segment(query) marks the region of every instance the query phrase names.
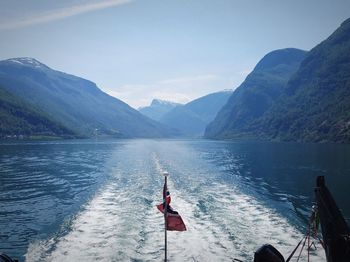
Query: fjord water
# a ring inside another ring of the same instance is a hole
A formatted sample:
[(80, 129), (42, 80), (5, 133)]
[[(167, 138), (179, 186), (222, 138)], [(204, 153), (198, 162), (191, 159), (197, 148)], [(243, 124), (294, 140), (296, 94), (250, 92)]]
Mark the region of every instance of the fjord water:
[[(75, 140), (71, 141), (7, 143), (0, 145), (0, 250), (20, 260), (37, 261), (161, 261), (163, 257), (163, 218), (154, 205), (160, 203), (163, 180), (162, 171), (170, 172), (169, 185), (173, 208), (180, 212), (189, 231), (183, 232), (168, 232), (168, 254), (170, 261), (231, 261), (236, 258), (246, 261), (251, 260), (256, 249), (265, 243), (271, 243), (287, 257), (307, 229), (307, 219), (314, 199), (313, 192), (316, 175), (325, 175), (327, 184), (347, 219), (350, 215), (350, 202), (348, 198), (348, 189), (350, 185), (350, 147), (345, 145), (247, 142), (228, 142), (197, 140)], [(314, 261), (322, 260), (323, 252), (315, 252)]]

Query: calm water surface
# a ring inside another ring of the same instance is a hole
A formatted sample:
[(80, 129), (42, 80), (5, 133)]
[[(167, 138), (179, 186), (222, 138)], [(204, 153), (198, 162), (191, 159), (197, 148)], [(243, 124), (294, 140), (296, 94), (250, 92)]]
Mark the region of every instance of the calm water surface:
[[(77, 140), (73, 141), (0, 144), (0, 250), (23, 261), (161, 261), (163, 257), (163, 218), (154, 206), (160, 202), (163, 179), (161, 175), (164, 170), (170, 172), (169, 186), (172, 197), (173, 207), (180, 212), (188, 228), (188, 232), (168, 232), (168, 245), (170, 261), (231, 261), (236, 258), (246, 261), (252, 260), (254, 251), (264, 243), (271, 243), (287, 257), (305, 233), (307, 226), (306, 221), (314, 200), (313, 191), (316, 175), (326, 175), (326, 182), (346, 218), (350, 218), (350, 146), (342, 145), (245, 142), (228, 142), (193, 140), (111, 140), (105, 141)], [(313, 261), (323, 261), (323, 254), (320, 249), (314, 252)]]

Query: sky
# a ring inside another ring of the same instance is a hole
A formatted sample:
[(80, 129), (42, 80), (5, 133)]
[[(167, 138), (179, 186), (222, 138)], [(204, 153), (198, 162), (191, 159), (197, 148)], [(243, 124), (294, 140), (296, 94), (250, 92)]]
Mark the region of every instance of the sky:
[(261, 58), (269, 52), (278, 49), (292, 47), (309, 50), (326, 38), (346, 19), (350, 17), (350, 0), (344, 0), (157, 0), (59, 0), (0, 0), (0, 60), (16, 57), (33, 57), (51, 68), (88, 79), (96, 83), (99, 88), (136, 108), (147, 105), (155, 98), (185, 103), (204, 95), (226, 89), (236, 89)]

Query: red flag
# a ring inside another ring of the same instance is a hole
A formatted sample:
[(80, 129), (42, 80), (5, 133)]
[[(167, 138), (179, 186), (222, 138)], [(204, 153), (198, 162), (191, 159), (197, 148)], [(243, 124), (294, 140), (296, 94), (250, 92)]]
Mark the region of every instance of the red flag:
[(185, 225), (180, 215), (175, 211), (173, 211), (177, 213), (171, 213), (167, 212), (167, 230), (172, 231), (185, 231), (187, 230)]
[(163, 192), (163, 203), (157, 205), (158, 210), (162, 213), (164, 214), (165, 204), (165, 200), (166, 198), (167, 208), (166, 216), (167, 226), (167, 230), (172, 231), (186, 231), (186, 227), (181, 217), (178, 212), (173, 210), (170, 205), (171, 199), (169, 191), (168, 191), (166, 183), (164, 183)]

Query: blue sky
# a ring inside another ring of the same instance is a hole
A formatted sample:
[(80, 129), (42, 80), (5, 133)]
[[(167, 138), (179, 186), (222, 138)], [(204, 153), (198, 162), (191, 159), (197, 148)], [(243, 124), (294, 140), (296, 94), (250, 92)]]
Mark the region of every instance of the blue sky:
[(154, 97), (184, 103), (206, 94), (220, 90), (236, 88), (264, 55), (272, 50), (289, 47), (293, 47), (308, 50), (330, 35), (344, 20), (350, 17), (350, 1), (346, 0), (180, 0), (173, 1), (137, 0), (62, 0), (58, 1), (38, 0), (0, 0), (0, 60), (15, 57), (33, 57), (55, 69), (86, 78), (94, 82), (103, 90), (135, 107), (147, 105)]

